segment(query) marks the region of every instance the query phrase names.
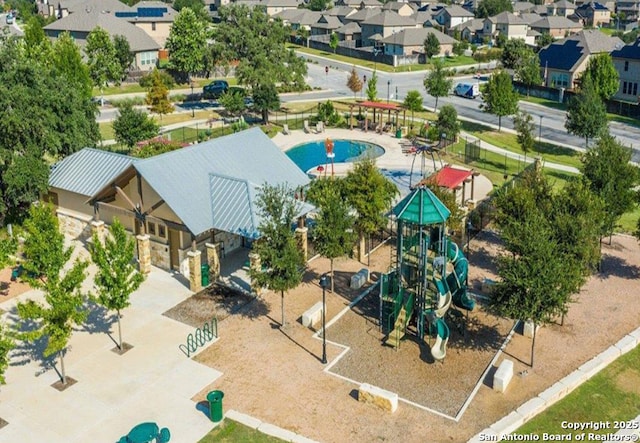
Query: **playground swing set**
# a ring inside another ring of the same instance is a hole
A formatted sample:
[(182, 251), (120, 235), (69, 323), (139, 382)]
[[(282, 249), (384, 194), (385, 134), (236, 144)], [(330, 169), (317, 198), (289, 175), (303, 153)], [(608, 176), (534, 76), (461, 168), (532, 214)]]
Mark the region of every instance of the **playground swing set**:
[(384, 344), (397, 348), (407, 333), (407, 328), (414, 317), (418, 338), (423, 341), (426, 335), (436, 338), (431, 347), (431, 356), (438, 361), (445, 359), (450, 330), (445, 318), (447, 314), (460, 316), (458, 309), (473, 311), (476, 301), (467, 291), (468, 261), (461, 249), (446, 233), (446, 222), (451, 212), (426, 186), (419, 186), (393, 208), (392, 213), (397, 221), (397, 246), (395, 256), (396, 262), (389, 273), (382, 275), (380, 294), (380, 325), (386, 336)]

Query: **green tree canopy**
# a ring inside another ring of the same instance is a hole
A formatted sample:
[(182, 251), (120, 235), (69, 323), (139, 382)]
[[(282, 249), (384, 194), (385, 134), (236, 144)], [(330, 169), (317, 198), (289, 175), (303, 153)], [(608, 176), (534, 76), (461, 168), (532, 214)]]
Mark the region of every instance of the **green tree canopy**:
[(133, 263), (134, 257), (135, 241), (129, 238), (125, 229), (116, 218), (109, 229), (109, 234), (104, 240), (104, 245), (96, 233), (93, 234), (92, 243), (90, 248), (91, 258), (98, 270), (94, 279), (94, 283), (97, 293), (96, 301), (109, 310), (115, 310), (117, 315), (118, 331), (118, 348), (122, 351), (121, 316), (121, 311), (130, 305), (130, 295), (137, 290), (144, 280), (144, 276), (138, 272)]
[(10, 360), (9, 355), (10, 351), (15, 347), (15, 342), (13, 338), (14, 334), (5, 325), (0, 323), (0, 384), (6, 384), (5, 373), (9, 365)]
[(181, 10), (175, 19), (165, 46), (169, 53), (169, 62), (168, 67), (175, 72), (184, 83), (194, 74), (204, 70), (204, 59), (207, 42), (207, 36), (206, 27), (202, 20), (198, 19), (194, 11), (187, 7)]
[(24, 31), (24, 48), (29, 59), (34, 59), (46, 62), (51, 56), (51, 51), (52, 47), (51, 42), (46, 36), (43, 29), (42, 23), (37, 16), (31, 16), (27, 22)]
[(600, 97), (597, 93), (590, 76), (583, 76), (581, 87), (579, 93), (570, 99), (567, 107), (565, 127), (569, 133), (580, 136), (585, 138), (585, 143), (588, 148), (589, 139), (596, 137), (608, 126), (605, 106)]
[(555, 37), (551, 35), (551, 34), (547, 32), (543, 32), (536, 40), (536, 47), (538, 52), (543, 48), (548, 45), (554, 42), (555, 41)]
[[(79, 48), (71, 36), (69, 32), (62, 32), (53, 44), (52, 61), (55, 68), (66, 78), (69, 83), (74, 85), (82, 91), (84, 96), (90, 99), (92, 96), (92, 80), (90, 75), (88, 66), (84, 62)], [(90, 115), (95, 121), (95, 107)]]
[(485, 112), (498, 116), (499, 122), (499, 132), (501, 129), (501, 117), (515, 114), (518, 109), (518, 94), (513, 87), (510, 75), (505, 71), (501, 70), (493, 74), (484, 86), (483, 97), (484, 101), (481, 105), (481, 109)]
[(145, 101), (148, 106), (150, 111), (158, 114), (162, 117), (163, 114), (168, 114), (174, 112), (174, 107), (169, 99), (169, 91), (159, 71), (156, 68), (151, 75), (151, 85), (148, 89)]
[(273, 111), (280, 108), (280, 100), (275, 85), (272, 83), (265, 83), (254, 88), (253, 92), (254, 108), (261, 112), (263, 121), (266, 125), (269, 121), (268, 119), (269, 111)]
[(456, 110), (454, 106), (450, 105), (445, 105), (441, 108), (436, 125), (439, 134), (446, 134), (447, 139), (453, 140), (457, 137), (460, 132), (460, 123), (458, 120), (458, 115)]
[(378, 78), (377, 73), (374, 69), (374, 71), (371, 77), (367, 83), (366, 91), (367, 99), (370, 101), (377, 101), (378, 99), (377, 97), (378, 93), (377, 88), (377, 84)]
[(225, 111), (234, 116), (241, 114), (246, 108), (244, 91), (236, 89), (230, 89), (223, 93), (218, 100), (219, 104), (225, 108)]
[(520, 64), (517, 66), (515, 71), (518, 79), (527, 86), (527, 95), (531, 86), (538, 86), (542, 84), (542, 80), (540, 63), (538, 55), (532, 52), (534, 51), (528, 50), (524, 58), (520, 60)]
[(411, 111), (411, 126), (413, 129), (414, 119), (414, 112), (421, 112), (423, 109), (423, 99), (419, 91), (415, 90), (410, 90), (407, 94), (403, 103), (403, 105), (406, 109)]
[(112, 124), (116, 141), (120, 144), (127, 146), (131, 150), (138, 142), (152, 138), (158, 135), (159, 128), (158, 124), (143, 111), (135, 108), (130, 104), (125, 104), (120, 107), (118, 111), (118, 115)]
[(592, 55), (589, 59), (587, 67), (583, 74), (583, 78), (589, 76), (593, 84), (596, 93), (601, 99), (606, 100), (618, 91), (619, 85), (619, 75), (614, 65), (610, 54), (606, 53)]
[(446, 97), (451, 89), (452, 85), (452, 72), (445, 68), (445, 61), (441, 58), (432, 60), (432, 68), (425, 78), (423, 83), (427, 93), (436, 99), (434, 110), (437, 110), (438, 101), (439, 97)]
[(526, 155), (534, 148), (535, 140), (535, 124), (533, 121), (533, 117), (528, 113), (524, 111), (519, 111), (513, 118), (515, 129), (517, 133), (517, 140), (525, 154), (525, 162), (526, 160)]
[(513, 3), (509, 0), (481, 0), (478, 5), (476, 12), (476, 17), (480, 18), (484, 18), (491, 17), (505, 11), (509, 12), (513, 12)]
[(423, 43), (423, 47), (427, 61), (440, 53), (440, 43), (437, 37), (434, 33), (430, 32), (425, 39)]
[(89, 74), (95, 86), (102, 88), (110, 82), (119, 83), (123, 76), (122, 69), (117, 56), (116, 50), (108, 32), (100, 27), (96, 27), (88, 35), (86, 41), (86, 45), (84, 50), (87, 55)]
[(530, 55), (533, 51), (526, 45), (524, 39), (510, 39), (505, 42), (501, 57), (501, 61), (505, 69), (515, 69), (521, 65), (524, 59)]
[(121, 70), (122, 74), (122, 80), (125, 79), (135, 59), (135, 54), (131, 50), (129, 42), (127, 38), (121, 35), (117, 35), (113, 37), (113, 42), (117, 60)]
[(261, 218), (259, 229), (261, 236), (253, 245), (253, 249), (260, 259), (261, 269), (250, 269), (251, 280), (258, 285), (281, 293), (281, 326), (285, 327), (285, 318), (284, 297), (286, 292), (298, 286), (302, 280), (302, 270), (304, 266), (304, 258), (298, 244), (291, 226), (298, 212), (299, 203), (293, 197), (293, 191), (285, 185), (279, 185), (275, 186), (264, 184), (258, 195), (257, 204), (258, 211)]
[(329, 46), (333, 49), (334, 55), (335, 53), (340, 41), (337, 33), (333, 32), (332, 32), (330, 36)]

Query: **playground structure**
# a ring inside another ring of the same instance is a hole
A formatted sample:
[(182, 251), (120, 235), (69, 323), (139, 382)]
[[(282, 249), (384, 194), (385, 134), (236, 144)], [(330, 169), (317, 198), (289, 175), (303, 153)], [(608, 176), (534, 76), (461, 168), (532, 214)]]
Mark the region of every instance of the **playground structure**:
[(431, 355), (436, 360), (444, 360), (450, 334), (449, 327), (445, 319), (447, 315), (462, 315), (457, 309), (472, 311), (476, 301), (467, 293), (468, 262), (461, 249), (446, 234), (446, 223), (451, 211), (427, 188), (420, 185), (391, 210), (397, 221), (397, 247), (394, 256), (396, 263), (392, 263), (392, 270), (382, 276), (380, 295), (380, 325), (386, 335), (385, 344), (397, 348), (406, 334), (411, 320), (415, 318), (416, 334), (422, 341), (426, 335), (435, 336), (435, 341), (431, 346)]

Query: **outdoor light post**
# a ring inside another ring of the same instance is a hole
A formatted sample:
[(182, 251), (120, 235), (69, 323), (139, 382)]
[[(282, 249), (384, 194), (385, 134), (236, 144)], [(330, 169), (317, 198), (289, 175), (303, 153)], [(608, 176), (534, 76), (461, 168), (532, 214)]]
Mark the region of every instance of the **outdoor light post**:
[(395, 98), (398, 102), (399, 101), (398, 92), (398, 88), (396, 85), (395, 90)]
[(190, 83), (191, 89), (191, 98), (190, 96), (191, 102), (191, 115), (193, 119), (194, 117), (194, 102), (193, 104), (194, 98), (194, 83), (192, 79)]
[(388, 89), (387, 94), (387, 103), (389, 103), (390, 97), (390, 85), (391, 81), (389, 79), (387, 82)]
[(541, 136), (542, 124), (543, 116), (542, 114), (538, 117), (540, 118), (539, 131), (539, 143), (541, 143)]
[[(473, 227), (472, 222), (468, 219), (466, 224), (467, 238), (467, 252), (466, 256), (467, 260), (468, 261), (470, 257), (470, 234)], [(465, 285), (468, 286), (468, 271), (467, 273)]]
[(326, 309), (326, 290), (328, 283), (326, 274), (323, 274), (320, 279), (319, 283), (322, 288), (322, 332), (323, 342), (322, 351), (322, 355), (321, 364), (327, 364), (326, 349), (326, 317), (325, 313)]

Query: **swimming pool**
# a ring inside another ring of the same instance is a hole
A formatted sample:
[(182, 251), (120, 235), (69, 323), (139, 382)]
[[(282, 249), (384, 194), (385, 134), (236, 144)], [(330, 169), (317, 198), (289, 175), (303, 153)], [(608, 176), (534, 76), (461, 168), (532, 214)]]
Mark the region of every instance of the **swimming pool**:
[[(384, 154), (384, 149), (377, 145), (366, 142), (351, 140), (332, 140), (334, 144), (333, 152), (335, 153), (334, 163), (339, 163), (354, 162), (363, 158), (376, 158)], [(324, 166), (327, 162), (324, 140), (318, 140), (320, 141), (305, 143), (294, 147), (284, 152), (302, 171), (306, 172), (320, 165)]]

